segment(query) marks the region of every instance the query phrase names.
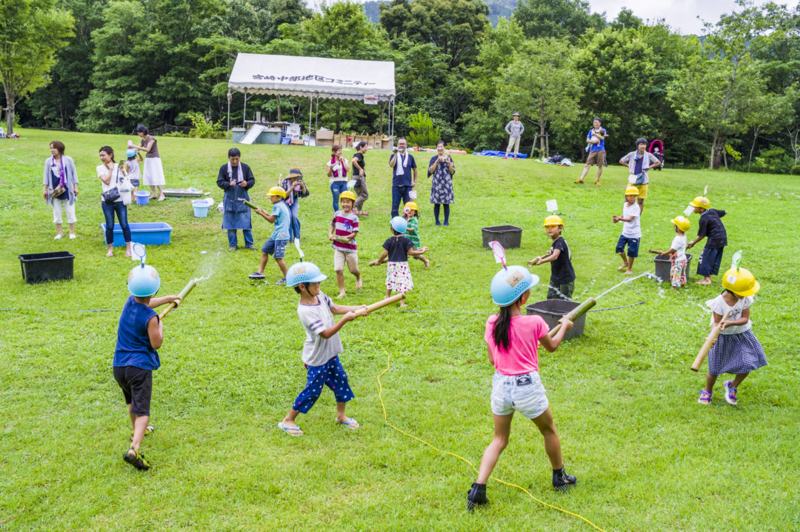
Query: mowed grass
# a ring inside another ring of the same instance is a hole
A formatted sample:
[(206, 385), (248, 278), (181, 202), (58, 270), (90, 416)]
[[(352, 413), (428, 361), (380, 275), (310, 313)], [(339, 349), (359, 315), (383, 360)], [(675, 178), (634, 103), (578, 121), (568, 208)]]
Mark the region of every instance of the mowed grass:
[[(297, 294), (273, 283), (281, 276), (271, 260), (264, 283), (246, 279), (257, 268), (258, 252), (228, 252), (219, 212), (194, 219), (190, 199), (129, 207), (130, 222), (165, 221), (174, 228), (170, 246), (148, 246), (148, 263), (160, 270), (163, 294), (178, 293), (189, 279), (212, 273), (166, 321), (161, 370), (155, 371), (152, 413), (157, 430), (142, 447), (156, 467), (140, 473), (120, 460), (131, 435), (123, 398), (111, 374), (118, 314), (127, 296), (126, 274), (134, 264), (119, 247), (114, 258), (104, 258), (97, 150), (108, 143), (121, 152), (128, 137), (26, 130), (23, 140), (0, 141), (0, 471), (0, 530), (259, 530), (276, 529), (405, 530), (591, 530), (580, 520), (540, 505), (518, 490), (490, 481), (490, 506), (468, 515), (464, 497), (476, 474), (464, 463), (395, 432), (384, 423), (376, 379), (391, 358), (391, 368), (382, 379), (387, 413), (392, 424), (477, 464), (494, 431), (489, 402), (492, 372), (482, 337), (487, 316), (496, 311), (488, 290), (497, 265), (481, 243), (481, 227), (514, 223), (524, 229), (521, 249), (508, 249), (509, 264), (522, 264), (549, 249), (542, 225), (546, 200), (558, 199), (577, 274), (575, 299), (598, 295), (622, 280), (614, 247), (621, 229), (610, 217), (621, 212), (627, 171), (618, 165), (606, 169), (602, 187), (572, 184), (582, 169), (457, 155), (456, 198), (450, 228), (434, 227), (427, 178), (420, 177), (421, 234), (433, 266), (411, 262), (415, 285), (407, 313), (394, 306), (343, 327), (343, 361), (356, 396), (347, 409), (362, 425), (354, 432), (334, 424), (334, 399), (329, 390), (300, 422), (307, 435), (291, 439), (276, 427), (305, 383), (300, 351), (305, 335), (296, 314)], [(738, 407), (725, 404), (720, 381), (711, 407), (696, 403), (703, 376), (688, 370), (706, 334), (709, 317), (703, 303), (720, 293), (719, 277), (711, 288), (691, 284), (678, 292), (644, 277), (603, 297), (597, 307), (643, 305), (588, 315), (585, 334), (551, 354), (540, 352), (540, 370), (560, 433), (567, 470), (579, 478), (579, 487), (564, 495), (553, 492), (541, 435), (529, 421), (515, 419), (511, 442), (494, 472), (498, 478), (525, 487), (538, 499), (581, 515), (606, 530), (790, 530), (799, 528), (800, 420), (797, 306), (800, 260), (797, 231), (800, 180), (786, 176), (671, 170), (653, 173), (643, 221), (643, 250), (668, 247), (674, 234), (670, 222), (707, 184), (713, 207), (725, 209), (729, 243), (723, 264), (738, 250), (763, 287), (751, 312), (755, 331), (771, 363), (743, 382)], [(301, 203), (303, 250), (329, 276), (322, 291), (336, 295), (331, 249), (326, 239), (332, 200), (324, 171), (329, 149), (256, 145), (241, 148), (257, 179), (252, 201), (267, 206), (264, 192), (295, 164), (304, 170), (312, 195)], [(370, 303), (384, 296), (385, 267), (368, 268), (387, 236), (391, 190), (387, 151), (367, 153), (370, 198), (358, 241), (365, 288), (356, 295), (353, 276), (347, 276), (348, 304)], [(64, 141), (81, 177), (76, 240), (53, 241), (52, 213), (41, 198), (42, 167), (53, 139)], [(230, 146), (223, 141), (159, 138), (168, 186), (202, 188), (221, 200), (215, 178)], [(22, 282), (17, 254), (59, 250), (75, 253), (75, 280), (32, 285)], [(273, 227), (254, 216), (256, 245), (263, 245)], [(530, 300), (545, 298), (549, 267), (533, 270), (543, 279)], [(653, 271), (652, 257), (643, 252), (634, 271)], [(298, 252), (290, 247), (286, 262), (295, 263)], [(417, 154), (422, 168), (431, 156)]]

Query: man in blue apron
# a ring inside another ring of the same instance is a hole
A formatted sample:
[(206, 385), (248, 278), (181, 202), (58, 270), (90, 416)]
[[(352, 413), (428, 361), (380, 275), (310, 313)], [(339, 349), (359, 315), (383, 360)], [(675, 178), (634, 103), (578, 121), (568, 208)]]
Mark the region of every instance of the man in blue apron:
[(222, 229), (228, 230), (229, 251), (234, 251), (238, 249), (237, 230), (242, 230), (246, 249), (255, 250), (253, 237), (250, 208), (246, 206), (242, 200), (250, 200), (248, 190), (254, 186), (255, 180), (252, 172), (249, 166), (240, 162), (241, 154), (239, 149), (231, 148), (228, 153), (229, 162), (220, 168), (217, 181), (217, 185), (225, 191), (223, 202), (224, 208)]

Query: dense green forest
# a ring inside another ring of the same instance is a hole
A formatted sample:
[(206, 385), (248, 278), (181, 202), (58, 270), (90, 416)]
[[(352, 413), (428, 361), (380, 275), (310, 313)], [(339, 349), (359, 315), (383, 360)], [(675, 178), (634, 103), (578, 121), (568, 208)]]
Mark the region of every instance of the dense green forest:
[[(526, 125), (522, 146), (528, 152), (536, 141), (537, 154), (557, 153), (581, 161), (585, 135), (594, 116), (600, 116), (610, 135), (606, 145), (611, 157), (629, 150), (637, 137), (663, 139), (668, 161), (674, 166), (711, 166), (772, 173), (798, 172), (800, 119), (800, 7), (738, 0), (735, 11), (707, 24), (701, 36), (682, 36), (663, 23), (646, 24), (624, 8), (613, 20), (592, 11), (585, 0), (519, 0), (496, 0), (489, 5), (479, 0), (395, 0), (362, 4), (345, 1), (324, 5), (315, 13), (299, 0), (66, 0), (7, 0), (2, 6), (5, 22), (0, 23), (0, 69), (6, 90), (5, 108), (14, 99), (17, 123), (23, 126), (96, 132), (130, 132), (140, 122), (161, 133), (192, 126), (192, 119), (225, 125), (227, 79), (238, 52), (395, 61), (397, 94), (397, 133), (409, 134), (411, 116), (427, 112), (447, 143), (470, 149), (504, 149), (507, 137), (502, 129), (513, 111), (520, 112)], [(43, 17), (30, 42), (48, 41), (49, 50), (40, 54), (50, 74), (7, 97), (14, 67), (10, 51), (23, 29), (13, 23), (20, 16)], [(319, 102), (320, 126), (349, 131), (387, 132), (387, 107), (341, 101)], [(307, 99), (261, 96), (248, 99), (248, 111), (300, 122), (309, 114)], [(232, 120), (242, 120), (243, 96), (233, 94)], [(13, 6), (24, 6), (31, 12), (24, 16)]]

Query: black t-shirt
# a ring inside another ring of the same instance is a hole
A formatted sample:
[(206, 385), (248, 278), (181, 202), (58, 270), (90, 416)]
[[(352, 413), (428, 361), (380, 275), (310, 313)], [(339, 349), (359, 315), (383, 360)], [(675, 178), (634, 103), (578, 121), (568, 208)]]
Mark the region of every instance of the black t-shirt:
[(726, 215), (726, 210), (709, 209), (701, 215), (699, 221), (698, 237), (707, 237), (706, 248), (715, 249), (724, 248), (727, 244), (727, 235), (726, 230), (720, 218)]
[[(364, 175), (366, 175), (365, 168), (364, 154), (358, 152), (353, 156), (352, 163), (357, 161), (360, 168), (364, 170)], [(360, 175), (359, 170), (352, 164), (352, 169), (353, 177), (357, 179)]]
[(550, 250), (551, 254), (557, 249), (561, 251), (557, 259), (551, 262), (551, 276), (550, 283), (556, 287), (559, 285), (566, 284), (574, 281), (576, 277), (571, 261), (570, 251), (564, 237), (560, 237), (554, 241)]
[(408, 250), (412, 248), (413, 244), (410, 240), (403, 236), (393, 236), (386, 240), (382, 247), (388, 251), (388, 258), (389, 262), (408, 262)]

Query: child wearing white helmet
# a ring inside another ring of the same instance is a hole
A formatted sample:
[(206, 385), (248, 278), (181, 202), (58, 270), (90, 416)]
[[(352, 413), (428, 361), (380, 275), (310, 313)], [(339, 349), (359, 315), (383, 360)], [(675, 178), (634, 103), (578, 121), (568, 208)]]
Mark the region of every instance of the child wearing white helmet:
[[(407, 202), (404, 207), (403, 216), (407, 223), (407, 227), (405, 235), (413, 244), (413, 249), (417, 250), (421, 248), (421, 241), (419, 231), (419, 218), (418, 207), (415, 202)], [(424, 264), (426, 269), (429, 269), (430, 263), (428, 259), (422, 255), (411, 255), (416, 260), (421, 260)]]
[(710, 323), (712, 327), (721, 321), (728, 311), (728, 318), (720, 324), (721, 332), (708, 353), (708, 371), (705, 388), (700, 390), (699, 404), (711, 404), (713, 388), (719, 375), (725, 373), (734, 374), (734, 381), (725, 381), (723, 385), (728, 403), (734, 405), (738, 403), (738, 388), (742, 381), (753, 371), (767, 365), (765, 353), (760, 343), (751, 330), (750, 309), (753, 303), (753, 296), (760, 290), (760, 285), (749, 271), (735, 265), (723, 275), (722, 285), (725, 290), (722, 294), (706, 303), (714, 311)]
[[(278, 427), (290, 436), (301, 436), (303, 432), (295, 421), (301, 413), (306, 414), (313, 406), (321, 394), (323, 386), (327, 386), (334, 392), (337, 408), (336, 422), (354, 431), (360, 426), (356, 420), (345, 415), (346, 403), (355, 398), (348, 382), (348, 378), (339, 359), (343, 349), (338, 333), (344, 324), (357, 318), (354, 312), (366, 306), (345, 306), (333, 304), (332, 299), (320, 291), (320, 282), (326, 279), (317, 266), (309, 262), (300, 262), (292, 266), (287, 273), (287, 286), (293, 287), (300, 296), (298, 308), (298, 315), (307, 335), (303, 348), (302, 360), (306, 367), (307, 381), (305, 388), (297, 397), (292, 407)], [(333, 314), (344, 315), (338, 323), (334, 322)]]
[(670, 249), (666, 251), (654, 251), (660, 255), (671, 256), (671, 262), (670, 275), (672, 288), (677, 289), (685, 285), (687, 281), (687, 275), (688, 263), (686, 255), (687, 243), (687, 239), (685, 233), (690, 229), (691, 225), (690, 221), (683, 216), (678, 216), (671, 220), (674, 225), (674, 232), (677, 233), (672, 242)]
[(163, 340), (163, 324), (154, 309), (165, 304), (181, 302), (178, 296), (153, 297), (160, 288), (160, 278), (158, 272), (151, 266), (146, 266), (142, 258), (142, 263), (133, 268), (129, 274), (127, 283), (130, 294), (120, 316), (113, 362), (113, 373), (116, 381), (123, 392), (128, 409), (133, 432), (129, 449), (123, 456), (124, 461), (141, 470), (149, 470), (151, 466), (140, 451), (140, 445), (145, 435), (151, 433), (155, 428), (149, 424), (152, 387), (152, 371), (160, 368), (160, 360), (157, 349), (161, 347)]
[(547, 234), (552, 240), (551, 249), (543, 256), (539, 256), (528, 262), (528, 266), (537, 266), (549, 262), (551, 266), (551, 274), (547, 296), (547, 299), (560, 299), (571, 300), (574, 290), (575, 272), (571, 262), (571, 250), (561, 234), (564, 228), (564, 222), (559, 216), (551, 215), (544, 220), (543, 226)]
[(468, 492), (468, 510), (489, 502), (486, 496), (486, 484), (502, 452), (508, 444), (513, 416), (515, 411), (532, 420), (544, 437), (546, 450), (553, 470), (552, 483), (555, 489), (563, 491), (576, 484), (577, 479), (564, 471), (560, 443), (544, 388), (539, 377), (538, 352), (539, 342), (549, 352), (555, 351), (573, 324), (567, 317), (561, 319), (562, 326), (552, 339), (548, 334), (549, 328), (544, 320), (538, 315), (524, 316), (522, 310), (530, 295), (530, 289), (538, 283), (539, 279), (522, 266), (506, 266), (494, 276), (491, 285), (492, 300), (500, 307), (499, 313), (489, 317), (486, 324), (484, 338), (487, 344), (489, 360), (496, 369), (492, 384), (491, 407), (494, 418), (494, 438), (483, 454), (477, 479)]
[[(413, 242), (404, 236), (408, 226), (407, 222), (404, 218), (397, 216), (391, 220), (391, 228), (393, 236), (387, 239), (383, 245), (384, 249), (378, 259), (369, 263), (370, 266), (377, 266), (384, 262), (388, 261), (386, 284), (386, 298), (391, 297), (392, 292), (400, 292), (404, 293), (413, 289), (413, 283), (408, 262), (408, 255), (422, 255), (428, 251), (427, 247), (413, 250)], [(407, 307), (406, 300), (401, 300), (400, 307)]]
[[(638, 254), (642, 232), (641, 234), (640, 220), (641, 210), (639, 206), (636, 202), (639, 192), (637, 188), (628, 185), (625, 192), (625, 201), (622, 216), (613, 215), (612, 219), (614, 223), (623, 222), (623, 230), (616, 247), (616, 253), (620, 255), (624, 264), (617, 269), (624, 272), (629, 275), (632, 274), (632, 269), (634, 261)], [(627, 245), (627, 257), (625, 251)]]

